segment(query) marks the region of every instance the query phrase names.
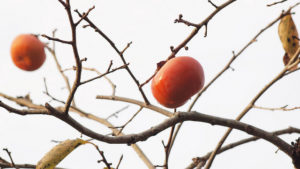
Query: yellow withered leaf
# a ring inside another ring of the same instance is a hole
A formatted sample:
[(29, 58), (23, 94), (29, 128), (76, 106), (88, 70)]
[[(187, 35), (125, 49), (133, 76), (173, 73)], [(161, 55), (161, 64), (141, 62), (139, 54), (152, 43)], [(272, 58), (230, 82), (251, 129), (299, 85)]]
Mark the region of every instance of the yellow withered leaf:
[(279, 24), (278, 31), (278, 33), (284, 49), (286, 53), (284, 56), (284, 64), (286, 65), (293, 56), (299, 47), (299, 38), (297, 30), (294, 22), (290, 13), (282, 18)]
[(36, 169), (52, 169), (70, 153), (76, 148), (81, 145), (89, 142), (81, 139), (68, 140), (70, 139), (67, 140), (62, 142), (51, 149), (38, 163), (36, 167)]

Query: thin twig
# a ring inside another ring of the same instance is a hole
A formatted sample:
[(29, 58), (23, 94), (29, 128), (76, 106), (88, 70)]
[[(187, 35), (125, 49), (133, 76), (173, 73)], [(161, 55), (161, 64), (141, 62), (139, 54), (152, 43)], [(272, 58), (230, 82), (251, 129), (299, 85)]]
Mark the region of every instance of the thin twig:
[[(115, 136), (123, 136), (124, 134), (114, 127), (110, 122), (105, 119), (101, 118), (89, 113), (87, 113), (80, 109), (76, 107), (71, 107), (70, 109), (71, 111), (76, 113), (79, 115), (88, 119), (93, 120), (102, 124), (106, 126), (111, 129)], [(45, 109), (45, 107), (43, 106), (38, 105), (34, 104), (31, 102), (22, 98), (16, 98), (0, 93), (0, 97), (1, 96), (18, 104), (30, 108), (34, 109), (38, 109), (37, 111), (40, 109)], [(131, 144), (131, 146), (133, 149), (145, 164), (149, 169), (154, 169), (154, 165), (152, 163), (148, 158), (137, 144)], [(44, 114), (49, 113), (48, 111), (46, 112), (44, 112)], [(2, 107), (1, 105), (0, 103), (0, 107)], [(59, 108), (57, 109), (61, 109), (63, 108)], [(30, 112), (25, 112), (28, 113)]]
[[(300, 48), (298, 48), (298, 49), (287, 65), (288, 66), (285, 66), (283, 70), (273, 79), (263, 88), (258, 92), (250, 102), (236, 118), (235, 120), (240, 121), (250, 110), (259, 98), (274, 84), (283, 77), (284, 77), (285, 73), (289, 70), (289, 67), (297, 63), (292, 63), (295, 57), (296, 58), (297, 58), (300, 52)], [(231, 132), (233, 128), (229, 128), (220, 140), (212, 154), (211, 154), (206, 166), (205, 169), (209, 169), (217, 153), (217, 152), (221, 147)]]
[(76, 25), (75, 25), (71, 11), (70, 2), (69, 0), (66, 0), (66, 5), (65, 9), (67, 13), (69, 19), (69, 23), (71, 28), (72, 39), (71, 43), (73, 51), (77, 69), (76, 70), (76, 76), (72, 86), (71, 91), (67, 99), (65, 106), (64, 113), (67, 114), (68, 114), (69, 110), (77, 89), (80, 84), (81, 80), (82, 64), (77, 47), (77, 36)]
[(214, 4), (211, 0), (208, 0), (209, 3), (216, 8), (218, 8), (218, 6)]
[[(192, 26), (197, 28), (198, 26), (199, 28), (199, 25), (191, 22), (184, 19), (183, 20), (183, 16), (181, 13), (178, 18), (179, 19), (175, 19), (174, 23), (182, 23), (188, 26)], [(171, 51), (173, 52), (174, 48), (175, 47), (171, 47)]]
[[(249, 41), (245, 46), (238, 51), (238, 53), (233, 52), (233, 56), (231, 58), (225, 66), (211, 81), (207, 83), (207, 85), (203, 87), (195, 97), (189, 107), (187, 111), (191, 111), (198, 100), (207, 89), (220, 77), (229, 69), (231, 68), (231, 64), (250, 46), (255, 42), (256, 42), (258, 37), (263, 33), (277, 22), (284, 16), (289, 13), (286, 12), (281, 14), (271, 22), (262, 29), (251, 39)], [(173, 145), (176, 138), (182, 125), (183, 124), (179, 124), (176, 129), (173, 139), (172, 144)]]
[(41, 35), (41, 36), (48, 39), (49, 40), (60, 42), (62, 43), (71, 45), (72, 43), (72, 41), (68, 41), (56, 38), (50, 37), (44, 34)]
[(276, 110), (283, 111), (291, 111), (295, 110), (300, 109), (300, 107), (297, 107), (287, 108), (287, 106), (280, 107), (276, 108), (272, 108), (259, 106), (253, 105), (253, 108), (265, 110), (276, 111)]
[(123, 158), (123, 154), (122, 154), (116, 167), (116, 169), (118, 169), (121, 163)]
[(14, 168), (18, 169), (15, 165), (15, 164), (11, 155), (11, 152), (7, 149), (9, 148), (3, 148), (3, 149), (8, 155), (10, 159), (11, 163)]
[[(56, 52), (55, 49), (55, 41), (53, 41), (53, 45), (52, 50), (50, 47), (46, 46), (45, 46), (46, 48), (52, 55), (56, 64), (56, 66), (58, 70), (65, 82), (67, 88), (69, 92), (70, 94), (71, 92), (71, 88), (70, 83), (68, 78), (64, 73), (64, 71), (63, 71), (61, 66), (57, 58)], [(52, 36), (53, 38), (55, 37), (56, 29), (52, 32)], [(76, 106), (75, 100), (73, 98), (72, 103), (73, 104), (71, 105)]]
[[(128, 64), (123, 54), (116, 46), (112, 40), (96, 26), (88, 17), (85, 17), (84, 19), (89, 25), (89, 27), (93, 28), (96, 32), (100, 34), (111, 46), (116, 52), (120, 57), (124, 65), (126, 65)], [(143, 90), (140, 86), (140, 84), (139, 82), (132, 72), (128, 66), (125, 68), (133, 80), (136, 84), (144, 100), (147, 105), (150, 104), (150, 103), (145, 94)], [(76, 11), (80, 18), (81, 16), (82, 18), (82, 14), (80, 12)]]
[(172, 117), (173, 115), (172, 113), (167, 110), (161, 108), (153, 105), (148, 105), (143, 102), (136, 100), (128, 98), (117, 96), (109, 96), (99, 95), (95, 97), (97, 98), (95, 99), (101, 99), (117, 101), (125, 102), (141, 106), (145, 108), (149, 109), (162, 114), (168, 117)]
[(102, 160), (97, 161), (100, 163), (100, 162), (104, 162), (104, 163), (108, 169), (113, 169), (111, 167), (112, 163), (108, 163), (108, 162), (105, 156), (103, 151), (101, 151), (97, 145), (91, 142), (88, 142), (88, 143), (93, 145), (99, 153), (101, 155), (102, 159)]
[(88, 80), (87, 80), (80, 82), (78, 86), (82, 85), (86, 83), (90, 82), (103, 77), (106, 75), (121, 69), (125, 69), (128, 65), (127, 63), (127, 65), (123, 65), (119, 67), (115, 68), (111, 70), (109, 70), (106, 72), (100, 75), (95, 77)]
[(270, 4), (267, 4), (267, 7), (269, 7), (282, 3), (288, 1), (286, 0), (282, 0), (280, 1), (274, 2)]
[(171, 146), (172, 138), (174, 133), (175, 125), (171, 127), (171, 130), (169, 136), (168, 142), (166, 146), (164, 144), (165, 156), (165, 161), (164, 163), (165, 169), (168, 169), (168, 163), (171, 150)]
[[(223, 9), (232, 3), (236, 1), (237, 0), (228, 0), (228, 1), (224, 3), (217, 8), (208, 16), (203, 21), (196, 25), (192, 25), (195, 26), (195, 27), (191, 33), (175, 48), (173, 47), (171, 51), (171, 53), (165, 61), (165, 62), (175, 57), (175, 56), (181, 49), (186, 47), (190, 40), (194, 38), (194, 37), (204, 25), (206, 29), (208, 28), (207, 27), (209, 21), (218, 13)], [(156, 74), (158, 72), (159, 66), (155, 71), (151, 78), (147, 79), (147, 81), (143, 83), (142, 82), (142, 87), (143, 86), (149, 82)], [(205, 35), (207, 34), (207, 30), (206, 31)], [(180, 19), (180, 14), (179, 17)]]
[(44, 78), (44, 85), (45, 89), (44, 94), (45, 94), (53, 100), (60, 103), (65, 104), (65, 102), (56, 98), (49, 93), (48, 90), (47, 83), (46, 82), (46, 78)]
[[(95, 9), (95, 6), (91, 7), (85, 14), (84, 12), (81, 18), (80, 16), (80, 18), (75, 24), (75, 26), (78, 26), (82, 20), (84, 20), (93, 9)], [(75, 12), (78, 11), (76, 8)]]
[[(261, 138), (255, 137), (248, 137), (250, 138), (243, 139), (226, 145), (221, 148), (217, 153), (218, 154), (220, 154), (226, 151), (230, 150), (234, 148), (245, 144), (251, 142), (259, 140)], [(208, 159), (212, 152), (208, 152), (207, 154), (201, 157), (194, 158), (193, 161), (186, 169), (192, 169), (198, 166), (202, 165), (202, 167), (203, 167)], [(278, 130), (271, 133), (278, 136), (280, 136), (279, 135), (296, 133), (300, 134), (300, 129), (292, 127), (288, 127), (288, 128), (280, 130)]]
[(120, 130), (119, 131), (118, 136), (119, 134), (120, 133), (121, 133), (130, 122), (142, 111), (143, 107), (140, 107), (138, 111), (123, 125), (122, 125)]
[(123, 55), (125, 51), (131, 46), (132, 42), (133, 41), (129, 42), (126, 46), (121, 52)]
[[(116, 89), (116, 85), (110, 80), (112, 79), (110, 79), (106, 76), (104, 76), (104, 77), (111, 86), (112, 88), (112, 95), (115, 95)], [(103, 74), (96, 69), (95, 68), (91, 68), (83, 67), (84, 70), (92, 71), (96, 72), (99, 76)]]
[[(118, 110), (110, 115), (106, 118), (104, 119), (108, 120), (113, 117), (117, 117), (115, 118), (119, 117), (116, 115), (123, 111), (127, 109), (128, 107), (129, 109), (129, 105), (126, 105), (126, 106)], [(117, 135), (118, 135), (118, 134), (117, 133)]]
[(168, 60), (174, 57), (180, 50), (186, 46), (187, 46), (187, 44), (198, 32), (202, 27), (202, 26), (207, 25), (210, 20), (219, 12), (224, 8), (231, 4), (232, 3), (236, 1), (237, 0), (228, 0), (228, 1), (224, 3), (217, 8), (205, 19), (200, 23), (199, 23), (197, 27), (194, 28), (194, 29), (188, 37), (175, 48), (174, 49), (170, 55), (169, 54)]

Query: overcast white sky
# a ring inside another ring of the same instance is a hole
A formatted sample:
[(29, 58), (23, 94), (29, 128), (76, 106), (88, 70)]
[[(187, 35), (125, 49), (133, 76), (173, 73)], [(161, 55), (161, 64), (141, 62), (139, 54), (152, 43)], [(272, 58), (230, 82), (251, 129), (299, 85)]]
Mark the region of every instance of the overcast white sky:
[[(160, 1), (156, 0), (142, 1), (134, 0), (112, 1), (71, 0), (72, 7), (83, 12), (95, 4), (96, 8), (89, 15), (90, 19), (104, 31), (115, 43), (121, 50), (128, 42), (133, 41), (132, 45), (126, 52), (125, 56), (137, 78), (142, 82), (152, 75), (156, 67), (156, 63), (168, 57), (171, 45), (177, 46), (191, 32), (192, 28), (182, 24), (174, 24), (174, 20), (181, 13), (186, 20), (199, 23), (215, 9), (206, 0), (168, 0)], [(42, 104), (52, 100), (43, 94), (44, 88), (43, 78), (46, 78), (49, 91), (57, 98), (66, 99), (67, 91), (64, 87), (64, 82), (57, 70), (52, 56), (48, 53), (45, 64), (38, 70), (33, 72), (25, 72), (15, 67), (10, 59), (10, 45), (15, 36), (22, 33), (46, 34), (51, 35), (52, 30), (58, 28), (57, 37), (64, 39), (70, 38), (70, 30), (67, 16), (64, 9), (58, 1), (52, 0), (6, 0), (1, 3), (0, 10), (1, 25), (0, 30), (0, 77), (0, 92), (13, 96), (19, 96), (29, 93), (35, 103)], [(234, 62), (232, 66), (236, 71), (227, 71), (199, 100), (194, 109), (203, 113), (229, 118), (235, 118), (261, 88), (263, 87), (281, 71), (283, 67), (282, 59), (284, 52), (277, 34), (278, 23), (267, 31)], [(273, 0), (242, 0), (234, 3), (219, 13), (208, 25), (208, 37), (203, 37), (203, 28), (188, 45), (189, 51), (181, 50), (177, 56), (186, 55), (196, 58), (202, 65), (204, 69), (207, 83), (223, 68), (232, 55), (232, 51), (238, 51), (260, 30), (279, 16), (280, 12), (299, 1), (293, 0), (269, 8), (265, 5), (274, 2)], [(80, 133), (57, 119), (46, 116), (18, 116), (0, 108), (0, 156), (8, 159), (7, 155), (1, 148), (9, 148), (16, 163), (35, 163), (49, 150), (56, 144), (50, 140), (62, 140), (79, 137)], [(212, 168), (217, 169), (226, 168), (235, 169), (270, 168), (274, 169), (293, 168), (291, 160), (282, 152), (275, 153), (278, 148), (265, 141), (257, 141), (229, 151), (217, 157)], [(214, 148), (227, 128), (192, 122), (186, 122), (183, 127), (178, 137), (171, 155), (169, 164), (171, 169), (180, 169), (186, 167), (194, 156), (202, 156)], [(78, 30), (78, 41), (80, 56), (89, 58), (83, 66), (96, 68), (103, 73), (112, 59), (116, 68), (122, 64), (118, 56), (105, 40), (89, 28), (83, 29)], [(75, 98), (78, 106), (86, 111), (101, 117), (105, 117), (129, 104), (109, 101), (96, 100), (95, 96), (99, 94), (104, 95), (112, 94), (110, 86), (103, 78), (79, 88)], [(281, 80), (263, 95), (256, 104), (267, 107), (299, 106), (300, 84), (299, 71)], [(291, 126), (299, 127), (300, 110), (288, 112), (276, 111), (265, 111), (252, 109), (242, 121), (270, 131), (281, 129)], [(94, 141), (104, 151), (108, 161), (116, 165), (120, 156), (125, 155), (120, 168), (147, 168), (128, 145), (111, 145)], [(101, 168), (97, 161), (100, 157), (91, 145), (85, 145), (80, 147), (58, 165), (62, 167), (76, 169), (88, 168), (92, 169)], [(161, 140), (168, 140), (169, 129), (149, 139), (145, 142), (138, 143), (154, 164), (159, 165), (163, 164), (164, 158), (164, 152)], [(121, 70), (108, 76), (117, 86), (117, 95), (142, 100), (141, 96), (133, 82), (125, 71)], [(126, 133), (134, 133), (142, 131), (164, 120), (165, 117), (144, 109), (124, 131)], [(57, 44), (57, 54), (63, 68), (69, 68), (75, 65), (71, 47), (61, 44)], [(123, 124), (140, 108), (131, 104), (118, 118), (112, 118), (111, 122), (117, 125)], [(74, 115), (74, 117), (87, 126), (102, 134), (106, 134), (111, 131), (101, 125)], [(234, 131), (226, 142), (226, 144), (249, 136), (245, 133)], [(146, 85), (144, 89), (151, 103), (158, 105), (151, 94), (150, 85)], [(297, 14), (293, 15), (296, 25), (300, 29), (299, 6), (293, 10)], [(300, 135), (291, 135), (281, 137), (289, 142), (293, 141)], [(83, 79), (88, 79), (96, 74), (83, 72)], [(74, 78), (74, 72), (68, 72), (71, 82)], [(185, 111), (191, 101), (178, 110)], [(224, 0), (215, 0), (215, 4), (222, 4)], [(49, 102), (54, 105), (60, 105), (54, 102)], [(13, 104), (1, 98), (6, 103)], [(46, 38), (41, 40), (47, 42)]]

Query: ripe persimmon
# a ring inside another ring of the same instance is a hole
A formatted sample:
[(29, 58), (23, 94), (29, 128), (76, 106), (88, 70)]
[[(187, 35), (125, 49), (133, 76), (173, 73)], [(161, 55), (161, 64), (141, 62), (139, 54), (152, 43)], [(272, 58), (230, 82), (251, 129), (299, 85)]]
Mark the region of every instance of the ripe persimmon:
[(14, 64), (19, 68), (23, 70), (29, 71), (33, 71), (41, 67), (44, 62), (46, 58), (45, 52), (44, 49), (44, 45), (35, 35), (29, 34), (21, 34), (16, 37), (13, 41), (11, 47), (11, 57), (13, 61)]
[(152, 81), (151, 87), (153, 95), (160, 104), (166, 107), (171, 108), (176, 108), (182, 105), (195, 94), (203, 87), (205, 78), (204, 77), (204, 73), (203, 69), (201, 65), (198, 61), (191, 57), (184, 56), (180, 57), (173, 58), (163, 65), (154, 77)]

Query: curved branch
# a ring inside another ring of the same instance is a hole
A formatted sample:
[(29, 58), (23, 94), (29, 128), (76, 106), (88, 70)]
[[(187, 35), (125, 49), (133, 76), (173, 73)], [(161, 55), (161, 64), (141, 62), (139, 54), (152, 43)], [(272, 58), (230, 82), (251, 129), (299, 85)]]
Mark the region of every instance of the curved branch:
[[(83, 134), (90, 137), (103, 142), (114, 144), (133, 144), (140, 141), (144, 141), (168, 128), (177, 124), (184, 121), (191, 121), (208, 123), (213, 125), (217, 125), (224, 126), (239, 130), (263, 139), (273, 144), (288, 155), (288, 156), (292, 157), (293, 147), (275, 135), (251, 125), (234, 120), (207, 115), (201, 113), (195, 112), (177, 112), (174, 116), (169, 118), (163, 122), (149, 129), (137, 134), (130, 134), (122, 136), (113, 137), (100, 134), (93, 131), (85, 127), (75, 120), (70, 116), (62, 111), (56, 109), (46, 103), (47, 112), (43, 113), (44, 114), (52, 115), (68, 124)], [(14, 113), (19, 114), (19, 110), (15, 109), (11, 109), (5, 105), (0, 104), (0, 106)], [(31, 114), (29, 110), (22, 113), (21, 115)], [(40, 110), (41, 113), (46, 110)]]
[(103, 135), (95, 132), (85, 127), (68, 115), (52, 107), (48, 104), (46, 104), (46, 108), (49, 110), (49, 114), (54, 116), (58, 118), (71, 126), (83, 134), (100, 141), (113, 144), (133, 144), (140, 141), (145, 141), (150, 137), (155, 135), (168, 128), (180, 122), (187, 121), (191, 121), (208, 123), (213, 125), (217, 125), (224, 126), (236, 129), (266, 140), (275, 145), (289, 156), (292, 157), (292, 146), (287, 143), (275, 135), (273, 134), (258, 128), (251, 125), (234, 120), (212, 116), (203, 114), (196, 112), (177, 112), (174, 116), (155, 126), (147, 130), (137, 134), (130, 134), (122, 136), (112, 137)]

